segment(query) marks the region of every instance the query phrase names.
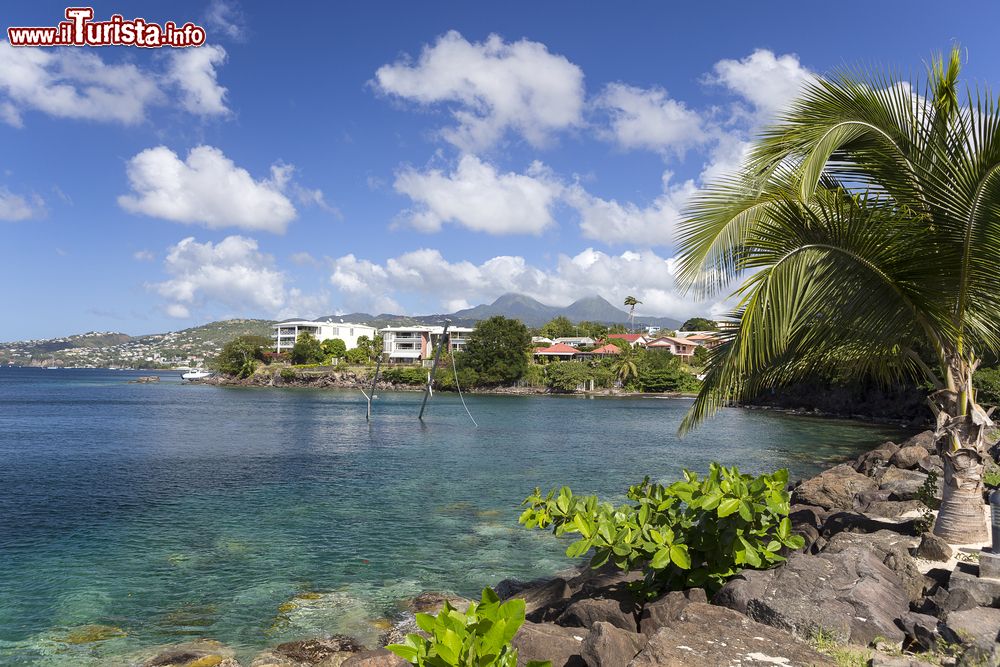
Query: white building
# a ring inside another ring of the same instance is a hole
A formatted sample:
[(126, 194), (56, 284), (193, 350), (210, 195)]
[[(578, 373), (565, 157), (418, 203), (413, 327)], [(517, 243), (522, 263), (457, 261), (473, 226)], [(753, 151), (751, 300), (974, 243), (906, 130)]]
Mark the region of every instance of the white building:
[(330, 320), (319, 321), (299, 320), (289, 320), (273, 325), (274, 332), (271, 337), (275, 344), (275, 349), (278, 353), (291, 351), (299, 334), (308, 332), (320, 342), (331, 339), (340, 339), (344, 341), (347, 349), (355, 349), (359, 336), (366, 336), (370, 339), (374, 339), (377, 334), (376, 328), (362, 324), (348, 323)]
[[(445, 328), (441, 326), (399, 326), (380, 329), (383, 340), (383, 352), (389, 362), (406, 363), (417, 363), (433, 358), (433, 352)], [(468, 327), (450, 327), (448, 331), (448, 351), (462, 351), (473, 329)]]

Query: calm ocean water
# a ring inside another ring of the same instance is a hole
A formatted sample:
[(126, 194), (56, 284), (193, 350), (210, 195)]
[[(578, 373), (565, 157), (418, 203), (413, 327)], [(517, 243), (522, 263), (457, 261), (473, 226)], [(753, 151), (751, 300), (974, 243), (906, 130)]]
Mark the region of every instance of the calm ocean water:
[[(223, 388), (182, 384), (178, 374), (163, 374), (159, 385), (128, 384), (139, 372), (0, 368), (0, 665), (128, 665), (158, 645), (209, 636), (234, 647), (245, 657), (271, 643), (341, 631), (374, 642), (380, 619), (397, 612), (399, 600), (426, 590), (448, 590), (468, 595), (505, 577), (532, 578), (569, 566), (556, 539), (517, 526), (518, 504), (533, 487), (568, 483), (575, 491), (617, 496), (645, 475), (669, 481), (685, 467), (703, 471), (711, 459), (736, 464), (754, 474), (787, 466), (795, 477), (814, 473), (832, 458), (850, 455), (896, 433), (888, 428), (731, 409), (680, 442), (674, 432), (689, 402), (669, 399), (589, 399), (574, 397), (466, 397), (479, 428), (473, 427), (456, 395), (436, 394), (422, 425), (417, 421), (420, 393), (384, 393), (376, 402), (373, 422), (365, 422), (363, 397), (358, 392)], [(121, 629), (125, 636), (77, 644), (93, 623)]]

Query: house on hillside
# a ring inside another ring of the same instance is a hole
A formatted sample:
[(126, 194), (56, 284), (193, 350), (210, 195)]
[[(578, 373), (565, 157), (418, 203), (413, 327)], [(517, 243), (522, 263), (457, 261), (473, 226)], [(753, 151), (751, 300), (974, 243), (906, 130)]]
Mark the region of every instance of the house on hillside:
[(531, 343), (534, 345), (551, 345), (555, 342), (551, 339), (543, 336), (533, 336), (531, 339)]
[(685, 361), (689, 361), (693, 356), (696, 348), (698, 344), (685, 338), (673, 337), (661, 337), (653, 340), (647, 344), (646, 349), (651, 350), (660, 350), (669, 352), (674, 355), (680, 357)]
[(621, 349), (613, 344), (607, 344), (589, 351), (577, 351), (577, 357), (582, 358), (604, 358), (612, 356), (616, 356), (621, 354)]
[[(397, 326), (380, 329), (383, 340), (383, 353), (389, 363), (419, 363), (432, 359), (435, 349), (442, 337), (444, 330), (443, 326)], [(462, 351), (473, 329), (468, 327), (450, 327), (448, 331), (447, 351)]]
[(595, 345), (597, 341), (590, 337), (582, 336), (584, 337), (560, 337), (553, 340), (553, 344), (562, 344), (573, 348), (577, 348), (585, 346), (591, 346)]
[(340, 339), (344, 341), (347, 349), (353, 349), (357, 347), (358, 338), (365, 336), (373, 340), (377, 334), (377, 330), (373, 327), (362, 324), (340, 322), (329, 319), (319, 321), (315, 321), (296, 319), (286, 320), (273, 325), (271, 337), (277, 353), (290, 352), (294, 346), (298, 336), (302, 333), (308, 333), (321, 342), (330, 339)]
[(644, 334), (608, 334), (604, 340), (608, 342), (618, 340), (623, 340), (629, 343), (630, 347), (646, 347), (649, 340)]
[(581, 353), (575, 348), (562, 343), (557, 342), (548, 347), (535, 347), (532, 352), (533, 357), (536, 362), (543, 363), (547, 363), (553, 361), (567, 361), (572, 360)]

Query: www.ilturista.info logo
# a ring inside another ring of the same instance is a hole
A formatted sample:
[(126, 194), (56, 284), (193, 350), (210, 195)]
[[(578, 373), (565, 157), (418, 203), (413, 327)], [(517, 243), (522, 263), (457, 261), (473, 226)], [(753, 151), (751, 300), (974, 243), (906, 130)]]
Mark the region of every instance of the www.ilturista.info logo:
[(180, 27), (172, 20), (161, 25), (149, 22), (142, 18), (127, 20), (118, 14), (112, 15), (108, 21), (93, 21), (94, 11), (92, 7), (68, 7), (65, 11), (66, 21), (60, 21), (56, 27), (11, 27), (7, 29), (8, 39), (11, 46), (134, 46), (146, 48), (200, 46), (206, 42), (206, 32), (204, 28), (189, 22)]

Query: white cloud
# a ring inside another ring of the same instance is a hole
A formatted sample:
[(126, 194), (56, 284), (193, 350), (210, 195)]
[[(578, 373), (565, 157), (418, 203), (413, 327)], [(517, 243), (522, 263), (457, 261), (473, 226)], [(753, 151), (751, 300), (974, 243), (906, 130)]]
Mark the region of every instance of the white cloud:
[(137, 261), (149, 262), (154, 260), (155, 258), (154, 254), (148, 250), (140, 250), (133, 253), (133, 258)]
[(150, 108), (159, 105), (173, 105), (179, 97), (181, 107), (192, 114), (206, 116), (226, 116), (230, 113), (225, 104), (226, 89), (217, 82), (217, 70), (225, 61), (226, 53), (219, 45), (175, 50), (155, 62), (164, 64), (157, 68), (143, 68), (129, 62), (107, 63), (102, 52), (93, 49), (12, 47), (7, 41), (0, 40), (0, 121), (15, 127), (22, 127), (24, 112), (34, 110), (54, 117), (134, 125), (144, 121)]
[(32, 195), (27, 197), (13, 193), (4, 187), (0, 185), (0, 221), (6, 221), (15, 222), (40, 217), (45, 213), (44, 201), (37, 195)]
[(702, 143), (708, 139), (701, 116), (678, 101), (670, 98), (662, 88), (643, 89), (619, 83), (608, 84), (596, 101), (597, 107), (607, 110), (610, 116), (610, 129), (604, 132), (605, 137), (616, 142), (622, 149), (643, 149), (680, 154), (686, 149)]
[(443, 35), (433, 46), (425, 46), (416, 63), (406, 59), (382, 66), (376, 71), (375, 84), (382, 92), (425, 105), (450, 104), (456, 125), (442, 130), (442, 137), (468, 152), (490, 147), (509, 131), (517, 132), (534, 146), (545, 144), (552, 132), (582, 124), (584, 97), (583, 73), (580, 68), (562, 56), (550, 53), (544, 44), (525, 40), (508, 43), (495, 33), (480, 43), (471, 43), (454, 30)]
[(270, 314), (278, 312), (288, 302), (284, 274), (276, 268), (271, 257), (259, 251), (257, 242), (253, 239), (240, 236), (230, 236), (215, 244), (209, 242), (199, 243), (192, 237), (185, 238), (169, 249), (164, 262), (164, 268), (170, 279), (150, 286), (175, 307), (176, 312), (209, 302), (218, 303), (240, 311), (247, 308)]
[(127, 211), (187, 224), (200, 224), (213, 229), (233, 227), (282, 233), (296, 216), (295, 206), (282, 191), (288, 182), (288, 165), (279, 164), (273, 165), (271, 178), (256, 180), (244, 169), (237, 166), (217, 148), (202, 145), (192, 149), (183, 162), (176, 153), (163, 146), (144, 150), (132, 158), (126, 167), (132, 193), (118, 197), (118, 204)]
[(585, 237), (609, 244), (622, 244), (646, 248), (654, 246), (673, 246), (675, 228), (682, 215), (683, 208), (697, 189), (693, 181), (689, 180), (679, 185), (670, 185), (671, 171), (663, 173), (663, 193), (648, 206), (643, 207), (631, 202), (621, 203), (614, 199), (606, 200), (590, 194), (578, 183), (566, 190), (565, 201), (579, 213), (581, 231)]
[(396, 191), (409, 197), (417, 204), (416, 208), (405, 213), (406, 220), (417, 229), (430, 232), (439, 231), (444, 223), (455, 223), (473, 230), (499, 235), (521, 233), (538, 234), (555, 223), (551, 210), (563, 188), (539, 162), (533, 163), (525, 174), (500, 173), (491, 165), (472, 155), (466, 155), (461, 158), (455, 171), (448, 175), (438, 170), (422, 172), (411, 169), (404, 170), (397, 175), (394, 185)]
[(294, 264), (301, 266), (319, 266), (319, 261), (312, 255), (308, 252), (303, 251), (291, 254), (290, 258)]
[(714, 77), (708, 78), (711, 82), (722, 85), (742, 97), (753, 105), (759, 116), (770, 120), (783, 111), (799, 92), (804, 84), (813, 79), (815, 75), (802, 65), (795, 54), (787, 54), (778, 56), (771, 51), (763, 49), (759, 49), (741, 60), (728, 59), (717, 62), (714, 67)]
[(0, 94), (4, 95), (2, 116), (10, 125), (22, 125), (21, 112), (26, 109), (34, 109), (56, 117), (119, 122), (133, 125), (143, 120), (147, 106), (159, 100), (162, 94), (154, 77), (131, 64), (108, 65), (96, 54), (87, 49), (73, 48), (50, 49), (13, 47), (6, 41), (0, 41)]
[(171, 52), (166, 78), (177, 86), (181, 94), (181, 104), (189, 112), (196, 115), (217, 116), (225, 116), (231, 114), (224, 101), (228, 90), (217, 82), (217, 68), (226, 61), (226, 51), (219, 45), (206, 45), (201, 47), (178, 49)]
[(190, 310), (184, 305), (176, 303), (166, 305), (164, 310), (168, 316), (180, 319), (186, 319), (191, 317)]
[(244, 41), (247, 36), (247, 31), (245, 17), (237, 3), (220, 0), (213, 0), (206, 11), (205, 20), (206, 27), (214, 34), (219, 33), (229, 39), (236, 41)]
[(597, 292), (616, 305), (629, 293), (644, 302), (641, 312), (648, 315), (683, 317), (706, 310), (707, 306), (694, 303), (678, 295), (674, 288), (674, 262), (649, 251), (629, 251), (616, 256), (589, 248), (574, 256), (559, 255), (554, 267), (544, 269), (532, 266), (521, 256), (497, 256), (478, 265), (468, 261), (449, 262), (436, 249), (421, 249), (378, 263), (348, 255), (333, 260), (333, 272), (329, 280), (350, 308), (402, 313), (398, 305), (402, 297), (430, 300), (441, 309), (449, 312), (471, 304), (491, 301), (502, 294), (510, 292), (523, 293), (550, 305), (567, 305), (578, 298)]

